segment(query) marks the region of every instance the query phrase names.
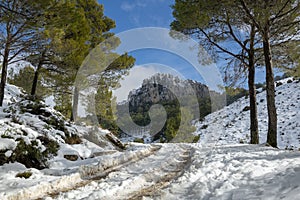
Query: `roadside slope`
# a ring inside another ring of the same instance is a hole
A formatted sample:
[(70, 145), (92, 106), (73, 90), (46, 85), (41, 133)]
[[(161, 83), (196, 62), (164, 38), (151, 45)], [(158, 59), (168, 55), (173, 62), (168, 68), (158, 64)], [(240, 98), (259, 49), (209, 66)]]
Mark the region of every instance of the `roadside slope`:
[[(202, 144), (210, 143), (223, 144), (227, 144), (250, 143), (250, 116), (248, 108), (250, 99), (243, 97), (230, 105), (205, 117), (205, 119), (196, 123), (197, 130), (194, 134), (199, 134), (200, 138), (199, 142)], [(283, 149), (284, 148), (291, 149), (289, 148), (298, 149), (300, 146), (300, 89), (300, 82), (291, 78), (287, 78), (277, 82), (278, 87), (276, 87), (276, 103), (278, 118), (278, 147)], [(266, 99), (266, 91), (262, 91), (258, 88), (257, 101), (258, 116), (260, 143), (264, 143), (266, 142), (268, 122)], [(278, 84), (278, 82), (282, 83), (282, 85)]]

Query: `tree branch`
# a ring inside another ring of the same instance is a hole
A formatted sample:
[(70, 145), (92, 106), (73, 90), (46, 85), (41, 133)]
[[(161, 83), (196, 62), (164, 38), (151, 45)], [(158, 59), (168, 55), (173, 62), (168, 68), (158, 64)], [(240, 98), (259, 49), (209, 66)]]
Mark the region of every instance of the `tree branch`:
[(208, 41), (223, 52), (226, 53), (239, 60), (244, 64), (247, 65), (242, 57), (243, 56), (237, 55), (226, 49), (221, 46), (211, 39), (210, 37), (204, 30), (199, 28), (200, 32), (206, 37)]
[(272, 23), (273, 22), (277, 19), (279, 19), (293, 12), (293, 11), (297, 11), (298, 8), (299, 10), (299, 3), (298, 5), (289, 10), (284, 13), (280, 14), (282, 15), (275, 16), (272, 18), (271, 19)]
[(12, 13), (14, 13), (18, 15), (20, 15), (24, 17), (28, 18), (28, 16), (22, 13), (16, 11), (10, 8), (5, 6), (2, 4), (0, 4), (0, 8), (4, 8), (3, 9), (8, 11)]
[(252, 15), (250, 10), (248, 8), (244, 0), (240, 0), (240, 2), (243, 8), (246, 13), (250, 18), (255, 25), (258, 29), (259, 30), (261, 30), (261, 27), (260, 26), (253, 15)]
[(290, 1), (291, 0), (287, 0), (283, 6), (275, 16), (270, 19), (271, 22), (273, 23), (275, 20), (276, 19), (280, 18), (280, 13), (283, 11)]
[(227, 26), (228, 26), (230, 35), (233, 37), (234, 41), (236, 41), (241, 47), (244, 51), (249, 52), (249, 48), (248, 50), (245, 45), (238, 39), (234, 33), (234, 32), (230, 23), (229, 17), (227, 11), (226, 13), (226, 20), (227, 18), (226, 22)]

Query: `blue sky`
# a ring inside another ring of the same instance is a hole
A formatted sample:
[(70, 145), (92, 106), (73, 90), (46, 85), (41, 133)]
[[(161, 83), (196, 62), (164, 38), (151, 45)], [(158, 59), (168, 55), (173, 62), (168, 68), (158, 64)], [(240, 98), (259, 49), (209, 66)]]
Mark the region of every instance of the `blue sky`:
[[(116, 21), (116, 28), (111, 31), (117, 34), (121, 34), (125, 31), (128, 31), (136, 28), (153, 27), (170, 28), (170, 24), (174, 19), (172, 15), (172, 10), (171, 6), (175, 2), (170, 0), (132, 0), (128, 1), (120, 0), (99, 0), (98, 2), (104, 5), (104, 14), (112, 19)], [(144, 48), (129, 52), (129, 54), (136, 58), (136, 67), (134, 67), (126, 81), (121, 81), (121, 85), (128, 87), (123, 91), (128, 91), (129, 87), (131, 89), (139, 87), (142, 79), (146, 78), (152, 75), (156, 72), (166, 72), (166, 68), (173, 68), (177, 75), (187, 79), (193, 79), (199, 81), (204, 82), (202, 77), (198, 71), (186, 60), (179, 56), (171, 52), (159, 49)], [(136, 80), (138, 81), (131, 81)]]
[[(172, 21), (173, 21), (172, 10), (171, 5), (175, 2), (171, 0), (130, 0), (126, 1), (122, 0), (99, 0), (99, 3), (104, 5), (104, 14), (109, 17), (116, 21), (116, 28), (111, 31), (117, 34), (122, 32), (137, 28), (152, 27), (158, 27), (169, 28)], [(181, 58), (169, 52), (156, 49), (140, 49), (129, 53), (136, 58), (136, 65), (140, 66), (145, 64), (152, 63), (158, 63), (170, 66), (183, 73), (183, 77), (200, 80), (200, 76), (194, 73), (195, 72), (189, 64)]]
[(130, 0), (126, 1), (122, 0), (99, 0), (98, 2), (104, 5), (104, 11), (105, 15), (111, 18), (116, 21), (116, 28), (111, 31), (117, 33), (128, 30), (134, 28), (147, 27), (151, 26), (156, 27), (161, 27), (168, 28), (171, 22), (173, 21), (172, 10), (170, 6), (175, 2), (171, 0)]
[[(117, 35), (136, 28), (153, 27), (157, 27), (170, 28), (170, 24), (174, 19), (172, 15), (172, 10), (171, 6), (175, 2), (172, 0), (108, 0), (99, 0), (98, 2), (104, 5), (104, 14), (112, 19), (116, 21), (116, 28), (111, 31), (117, 34)], [(146, 48), (128, 52), (128, 53), (136, 58), (136, 67), (133, 68), (130, 79), (134, 79), (139, 80), (147, 77), (153, 75), (153, 71), (160, 72), (159, 67), (165, 66), (173, 68), (182, 77), (189, 79), (193, 79), (202, 82), (206, 84), (202, 77), (194, 68), (191, 64), (177, 55), (170, 52), (157, 49), (152, 49)], [(256, 80), (259, 82), (264, 82), (265, 73), (263, 69), (258, 69)], [(132, 84), (132, 80), (128, 82), (123, 82), (122, 86)], [(136, 85), (128, 87), (129, 88), (137, 87), (140, 82), (136, 81)], [(224, 61), (219, 61), (218, 65), (224, 64)], [(152, 65), (148, 63), (156, 63), (156, 67)], [(137, 67), (143, 68), (136, 70)]]

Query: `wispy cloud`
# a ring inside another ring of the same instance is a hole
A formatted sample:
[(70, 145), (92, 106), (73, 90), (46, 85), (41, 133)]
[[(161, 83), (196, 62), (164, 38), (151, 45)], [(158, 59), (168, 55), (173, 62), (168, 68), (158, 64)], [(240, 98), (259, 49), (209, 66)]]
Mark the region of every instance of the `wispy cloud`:
[(135, 2), (138, 8), (139, 7), (146, 7), (147, 5), (147, 1), (145, 0), (136, 0)]
[(121, 4), (121, 9), (127, 12), (129, 12), (133, 10), (136, 6), (135, 3), (131, 3), (131, 4), (126, 1)]
[(130, 18), (130, 20), (134, 25), (139, 26), (140, 26), (140, 15), (131, 15)]
[(131, 12), (133, 10), (137, 8), (142, 8), (146, 7), (148, 2), (145, 0), (136, 0), (134, 1), (129, 3), (128, 1), (124, 1), (121, 5), (121, 9), (127, 12)]

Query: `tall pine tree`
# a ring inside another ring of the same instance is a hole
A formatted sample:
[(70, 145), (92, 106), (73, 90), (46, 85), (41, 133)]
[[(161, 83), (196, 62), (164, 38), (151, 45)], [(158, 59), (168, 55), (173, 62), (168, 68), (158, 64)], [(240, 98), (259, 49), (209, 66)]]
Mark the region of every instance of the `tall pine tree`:
[(273, 69), (274, 67), (273, 63), (272, 46), (278, 46), (283, 43), (285, 43), (296, 35), (299, 35), (299, 31), (300, 29), (299, 25), (300, 21), (299, 17), (300, 9), (300, 5), (298, 0), (260, 0), (256, 1), (244, 0), (239, 0), (240, 6), (244, 12), (242, 16), (248, 19), (250, 23), (253, 23), (257, 29), (262, 39), (263, 48), (264, 62), (266, 70), (266, 82), (267, 98), (268, 120), (268, 128), (267, 143), (274, 147), (277, 147), (277, 114), (275, 102), (275, 90)]
[[(236, 2), (231, 0), (218, 2), (217, 1), (193, 0), (176, 0), (173, 9), (173, 16), (175, 17), (175, 21), (171, 25), (172, 29), (191, 35), (199, 40), (201, 45), (203, 45), (208, 50), (213, 50), (213, 52), (220, 52), (229, 56), (231, 61), (235, 66), (235, 73), (242, 73), (245, 68), (248, 72), (248, 82), (250, 101), (250, 124), (251, 144), (259, 144), (257, 112), (255, 82), (255, 68), (257, 61), (255, 55), (256, 34), (257, 30), (254, 24), (249, 25), (245, 22), (244, 18), (240, 18), (241, 10), (236, 6)], [(228, 43), (235, 45), (235, 48), (228, 47)], [(241, 38), (241, 30), (244, 30), (244, 36)], [(236, 50), (240, 48), (240, 52)]]

